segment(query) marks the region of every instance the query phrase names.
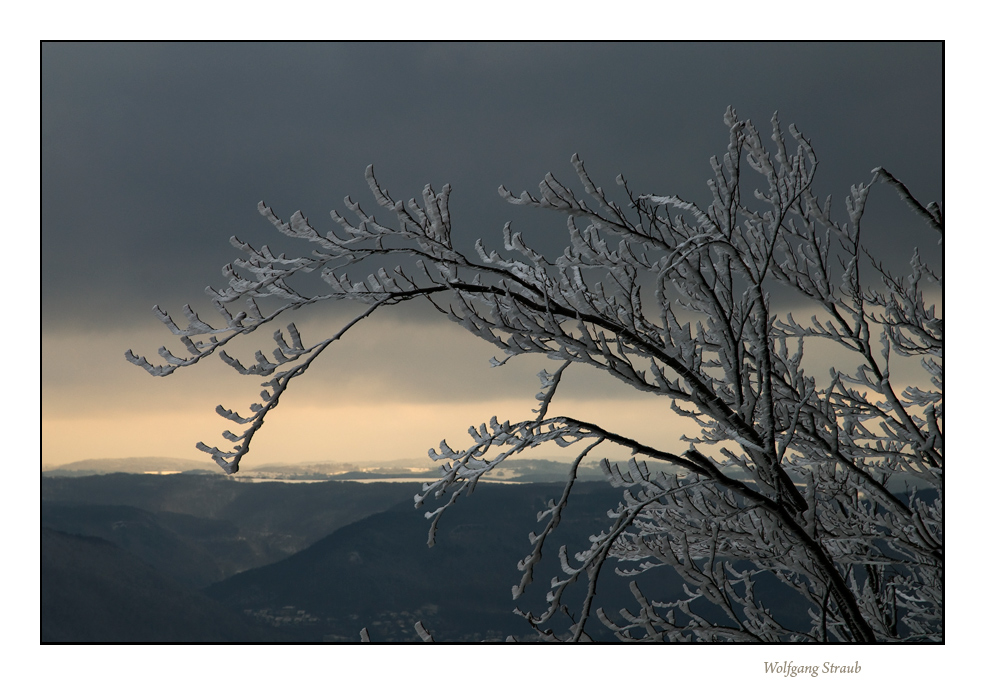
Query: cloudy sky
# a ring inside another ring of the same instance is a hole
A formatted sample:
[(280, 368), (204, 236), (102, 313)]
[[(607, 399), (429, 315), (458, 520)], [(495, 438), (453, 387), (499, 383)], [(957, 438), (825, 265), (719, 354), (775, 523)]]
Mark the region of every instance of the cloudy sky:
[[(851, 184), (868, 181), (876, 165), (892, 170), (923, 202), (942, 199), (943, 51), (938, 43), (664, 43), (78, 44), (42, 45), (42, 460), (46, 466), (99, 457), (166, 456), (210, 460), (193, 446), (199, 440), (226, 447), (216, 403), (244, 412), (260, 391), (256, 377), (240, 377), (217, 358), (160, 380), (123, 360), (127, 348), (152, 358), (160, 345), (180, 345), (150, 312), (153, 304), (176, 313), (188, 302), (207, 319), (211, 309), (204, 287), (224, 285), (219, 269), (240, 254), (228, 244), (230, 235), (298, 255), (308, 248), (283, 239), (255, 210), (261, 199), (283, 219), (300, 208), (316, 228), (328, 230), (345, 194), (373, 207), (362, 173), (369, 162), (395, 198), (417, 197), (425, 184), (451, 184), (454, 243), (466, 250), (478, 236), (495, 245), (505, 221), (547, 246), (567, 239), (563, 219), (504, 203), (495, 189), (534, 190), (547, 171), (576, 184), (568, 159), (577, 151), (598, 183), (612, 189), (621, 172), (640, 193), (677, 194), (707, 205), (708, 160), (728, 144), (722, 115), (729, 104), (767, 135), (773, 111), (811, 138), (820, 161), (816, 187), (839, 207)], [(443, 438), (464, 447), (467, 427), (490, 418), (527, 418), (539, 385), (534, 375), (545, 363), (534, 359), (492, 370), (486, 360), (496, 352), (427, 309), (397, 307), (353, 330), (293, 387), (261, 431), (244, 463), (421, 458)], [(650, 400), (642, 402), (608, 380), (575, 375), (558, 411), (577, 412), (673, 450), (683, 426)], [(870, 199), (871, 234), (888, 259), (906, 259), (919, 242), (910, 217), (886, 188)], [(353, 309), (331, 306), (297, 319), (306, 340), (347, 320)], [(270, 334), (260, 331), (239, 350), (271, 349)]]

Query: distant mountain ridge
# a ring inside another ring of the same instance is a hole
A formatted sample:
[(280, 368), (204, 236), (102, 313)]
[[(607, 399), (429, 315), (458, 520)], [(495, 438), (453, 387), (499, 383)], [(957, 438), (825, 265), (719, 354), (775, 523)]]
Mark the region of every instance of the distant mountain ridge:
[(126, 458), (109, 458), (80, 460), (57, 466), (42, 466), (42, 475), (59, 475), (62, 471), (67, 475), (75, 475), (80, 472), (87, 475), (101, 473), (148, 473), (171, 472), (204, 471), (212, 471), (215, 465), (207, 459), (197, 460), (169, 457), (130, 457)]
[[(349, 462), (308, 462), (295, 464), (269, 463), (243, 468), (232, 480), (262, 479), (267, 480), (341, 480), (398, 478), (423, 480), (440, 478), (440, 466), (428, 460), (404, 459), (395, 461)], [(164, 457), (132, 457), (134, 458), (90, 459), (77, 461), (55, 467), (43, 467), (42, 475), (67, 477), (116, 473), (153, 474), (194, 473), (224, 475), (214, 463), (207, 459), (198, 460)], [(486, 476), (486, 481), (529, 482), (555, 482), (567, 480), (571, 462), (541, 458), (537, 459), (511, 459)], [(597, 463), (583, 463), (579, 471), (579, 480), (603, 480), (603, 475)]]

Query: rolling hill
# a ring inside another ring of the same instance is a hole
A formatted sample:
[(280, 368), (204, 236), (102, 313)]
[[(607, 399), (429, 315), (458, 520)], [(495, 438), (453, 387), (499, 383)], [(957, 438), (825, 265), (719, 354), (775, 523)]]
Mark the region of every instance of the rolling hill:
[(139, 642), (237, 642), (276, 641), (280, 639), (276, 632), (229, 609), (159, 572), (119, 547), (99, 538), (66, 534), (46, 528), (41, 529), (41, 642), (130, 643)]

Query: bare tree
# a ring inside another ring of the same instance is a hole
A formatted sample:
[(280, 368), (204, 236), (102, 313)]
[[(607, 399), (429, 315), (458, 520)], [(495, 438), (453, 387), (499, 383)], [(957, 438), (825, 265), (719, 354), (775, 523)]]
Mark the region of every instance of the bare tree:
[[(333, 342), (379, 308), (419, 298), (504, 352), (494, 367), (519, 354), (541, 354), (561, 364), (543, 372), (533, 419), (489, 422), (469, 429), (474, 444), (459, 451), (442, 442), (431, 458), (442, 463), (443, 477), (425, 486), (416, 504), (448, 496), (430, 512), (430, 545), (444, 511), (507, 458), (544, 443), (580, 447), (563, 492), (538, 519), (547, 523), (532, 539), (513, 598), (529, 587), (549, 534), (558, 527), (581, 462), (603, 442), (628, 448), (632, 457), (623, 467), (601, 461), (612, 485), (624, 491), (608, 528), (574, 556), (560, 549), (560, 568), (543, 614), (521, 612), (546, 639), (584, 640), (587, 619), (594, 614), (621, 640), (776, 641), (938, 641), (942, 639), (943, 319), (924, 298), (943, 281), (915, 252), (906, 278), (893, 275), (863, 244), (861, 222), (867, 196), (877, 182), (886, 182), (942, 237), (943, 217), (939, 204), (922, 205), (892, 174), (878, 167), (869, 182), (852, 186), (843, 222), (811, 190), (817, 162), (810, 141), (791, 125), (789, 143), (774, 115), (771, 155), (754, 127), (729, 109), (725, 115), (730, 140), (723, 159), (712, 158), (711, 205), (704, 209), (677, 196), (636, 194), (620, 175), (621, 201), (612, 200), (591, 178), (577, 155), (571, 161), (584, 190), (581, 198), (548, 173), (536, 195), (498, 190), (509, 203), (554, 211), (566, 217), (570, 244), (553, 261), (531, 248), (506, 224), (503, 255), (476, 242), (477, 261), (452, 246), (448, 185), (439, 192), (425, 186), (421, 201), (394, 201), (367, 167), (366, 179), (379, 205), (393, 214), (395, 226), (385, 225), (346, 197), (352, 220), (333, 212), (342, 233), (316, 231), (299, 211), (284, 223), (262, 202), (258, 210), (283, 234), (315, 244), (310, 256), (292, 258), (231, 239), (246, 256), (223, 268), (229, 287), (209, 291), (225, 325), (213, 329), (186, 306), (184, 329), (157, 307), (155, 312), (188, 349), (184, 358), (161, 348), (162, 367), (127, 352), (128, 360), (159, 376), (196, 363), (215, 352), (240, 373), (271, 377), (247, 416), (218, 406), (217, 412), (244, 429), (223, 434), (234, 446), (228, 451), (198, 443), (228, 473), (235, 473), (255, 434), (289, 385)], [(581, 363), (647, 394), (671, 398), (673, 409), (696, 425), (679, 447), (648, 445), (576, 417), (551, 415), (550, 405), (566, 368)], [(249, 366), (225, 353), (222, 346), (287, 312), (331, 299), (364, 301), (367, 309), (331, 337), (306, 346), (293, 324), (275, 332), (272, 359), (261, 351)], [(610, 615), (592, 605), (605, 562), (627, 577), (663, 565), (676, 569), (688, 595), (673, 602), (653, 602), (631, 581), (638, 606)], [(755, 589), (756, 578), (769, 573), (804, 598), (810, 629), (782, 624)], [(826, 345), (838, 347), (845, 362), (819, 382), (804, 369), (812, 353)], [(315, 270), (331, 288), (326, 294), (304, 295), (291, 277)], [(919, 360), (922, 378), (904, 386), (890, 374), (909, 358)], [(570, 634), (543, 629), (552, 616), (570, 616)], [(580, 580), (581, 607), (572, 614), (563, 602)], [(385, 266), (356, 278), (355, 265), (376, 260)], [(280, 304), (264, 314), (256, 302), (265, 296)]]

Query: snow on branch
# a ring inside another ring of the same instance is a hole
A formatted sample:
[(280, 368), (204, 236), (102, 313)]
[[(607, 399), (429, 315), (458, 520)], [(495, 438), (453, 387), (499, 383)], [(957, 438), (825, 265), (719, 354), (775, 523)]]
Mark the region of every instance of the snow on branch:
[[(561, 363), (554, 372), (542, 371), (532, 421), (491, 421), (468, 429), (472, 445), (455, 450), (443, 439), (429, 457), (441, 463), (441, 475), (414, 499), (419, 508), (432, 501), (428, 544), (434, 545), (439, 520), (484, 477), (520, 452), (550, 443), (563, 449), (585, 441), (559, 498), (540, 513), (541, 533), (531, 533), (532, 552), (521, 562), (513, 597), (519, 601), (574, 489), (579, 465), (600, 444), (629, 453), (625, 465), (602, 461), (610, 482), (623, 499), (609, 512), (609, 526), (575, 554), (562, 549), (546, 612), (519, 611), (544, 639), (589, 640), (591, 616), (622, 640), (824, 641), (938, 641), (942, 638), (943, 319), (927, 289), (943, 287), (943, 279), (915, 251), (905, 275), (881, 261), (862, 221), (868, 196), (884, 181), (933, 229), (943, 234), (943, 212), (939, 203), (922, 204), (895, 176), (878, 166), (869, 182), (850, 186), (842, 217), (812, 191), (817, 160), (810, 138), (773, 115), (769, 150), (754, 126), (729, 108), (723, 118), (729, 137), (723, 156), (711, 158), (710, 202), (706, 207), (672, 193), (635, 193), (620, 174), (618, 196), (608, 196), (577, 154), (571, 160), (575, 189), (550, 172), (535, 192), (498, 189), (506, 202), (559, 216), (558, 233), (568, 244), (552, 260), (534, 248), (510, 222), (504, 226), (501, 251), (477, 241), (468, 255), (454, 245), (449, 186), (425, 186), (419, 198), (397, 200), (379, 183), (372, 165), (364, 175), (381, 219), (347, 195), (344, 212), (332, 212), (335, 231), (321, 231), (300, 211), (284, 222), (262, 202), (257, 208), (279, 235), (307, 243), (311, 253), (296, 257), (231, 239), (243, 256), (222, 269), (228, 287), (208, 290), (222, 322), (209, 324), (185, 306), (181, 325), (159, 307), (154, 313), (187, 350), (179, 355), (162, 346), (160, 366), (128, 350), (125, 358), (154, 375), (167, 375), (215, 353), (239, 373), (263, 376), (261, 399), (245, 415), (218, 406), (220, 414), (241, 428), (223, 434), (235, 446), (228, 452), (199, 443), (227, 473), (235, 473), (253, 438), (292, 381), (339, 337), (381, 307), (421, 299), (502, 353), (490, 361), (497, 367), (517, 355), (538, 354)], [(575, 417), (549, 416), (564, 371), (573, 363), (615, 379), (649, 398), (664, 397), (696, 430), (680, 444), (648, 445)], [(307, 347), (293, 323), (273, 333), (274, 347), (243, 363), (224, 347), (285, 313), (338, 300), (362, 301), (368, 308), (333, 336)], [(641, 579), (630, 586), (637, 606), (614, 613), (594, 605), (601, 570), (614, 566), (620, 574), (645, 577), (654, 567), (672, 568), (681, 579), (684, 596), (669, 603), (648, 599)], [(765, 573), (793, 591), (808, 609), (796, 626), (772, 613), (758, 580)], [(816, 378), (817, 343), (840, 348), (827, 378)], [(901, 358), (919, 360), (924, 377), (896, 372)], [(562, 601), (579, 587), (583, 600), (573, 615)], [(324, 292), (315, 292), (301, 274), (316, 274)], [(257, 304), (263, 297), (279, 302), (264, 315)], [(549, 628), (564, 618), (572, 625), (567, 634)]]

